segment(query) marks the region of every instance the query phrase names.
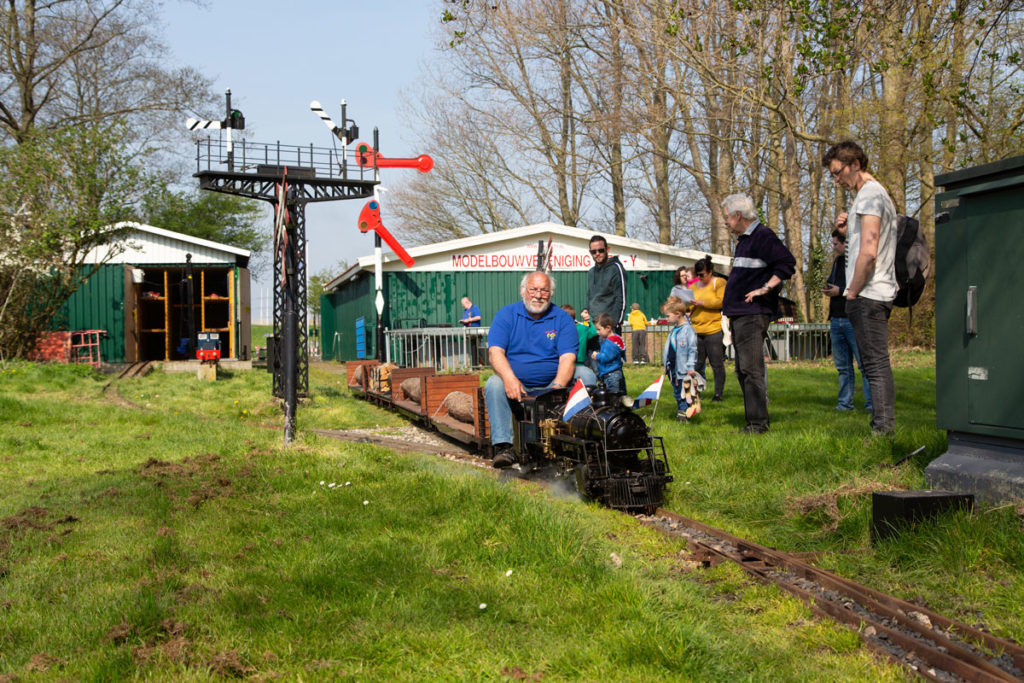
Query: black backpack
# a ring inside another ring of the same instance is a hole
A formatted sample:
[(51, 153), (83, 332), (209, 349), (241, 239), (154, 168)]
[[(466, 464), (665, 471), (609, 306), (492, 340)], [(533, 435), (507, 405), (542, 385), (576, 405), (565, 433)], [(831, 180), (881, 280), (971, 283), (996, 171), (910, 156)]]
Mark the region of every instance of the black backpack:
[(895, 254), (895, 272), (897, 283), (897, 293), (893, 304), (900, 307), (911, 307), (918, 302), (923, 292), (930, 270), (930, 257), (928, 245), (918, 220), (914, 217), (898, 215), (897, 238)]

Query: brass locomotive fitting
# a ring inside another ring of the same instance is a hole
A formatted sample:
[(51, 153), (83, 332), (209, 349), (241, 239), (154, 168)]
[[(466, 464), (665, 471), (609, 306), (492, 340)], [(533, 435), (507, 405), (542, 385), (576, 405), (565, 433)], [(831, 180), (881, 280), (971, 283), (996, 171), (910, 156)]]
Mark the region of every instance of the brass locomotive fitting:
[(539, 422), (540, 432), (540, 438), (543, 445), (543, 450), (545, 457), (552, 459), (556, 457), (551, 445), (551, 437), (558, 432), (559, 421), (555, 419), (546, 419)]

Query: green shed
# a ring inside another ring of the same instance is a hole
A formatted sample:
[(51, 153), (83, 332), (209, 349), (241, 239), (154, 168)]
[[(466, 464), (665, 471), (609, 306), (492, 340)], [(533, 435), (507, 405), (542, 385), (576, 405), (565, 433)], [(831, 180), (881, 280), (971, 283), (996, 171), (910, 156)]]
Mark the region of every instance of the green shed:
[[(593, 265), (589, 252), (589, 241), (595, 232), (553, 223), (541, 224), (410, 248), (415, 264), (408, 269), (391, 252), (383, 255), (383, 325), (387, 330), (432, 327), (457, 327), (462, 314), (461, 297), (468, 296), (481, 310), (483, 326), (487, 326), (499, 308), (518, 299), (519, 282), (525, 273), (536, 268), (539, 244), (546, 248), (550, 242), (556, 290), (552, 300), (556, 305), (571, 304), (579, 311), (586, 306), (587, 272)], [(373, 255), (363, 257), (327, 284), (321, 300), (321, 346), (324, 358), (342, 361), (376, 357), (377, 313)], [(627, 274), (627, 305), (636, 301), (649, 318), (659, 317), (659, 308), (671, 290), (673, 272), (682, 265), (691, 265), (706, 254), (702, 252), (602, 233), (612, 255), (618, 256)], [(716, 271), (727, 272), (731, 260), (728, 256), (711, 255)]]
[(143, 361), (187, 360), (182, 341), (188, 335), (186, 295), (187, 273), (191, 267), (193, 293), (191, 311), (196, 331), (220, 333), (222, 359), (250, 359), (250, 302), (249, 251), (144, 224), (129, 223), (116, 226), (131, 228), (128, 235), (122, 242), (90, 252), (86, 262), (103, 264), (70, 298), (54, 322), (57, 329), (78, 330), (101, 330), (100, 351), (103, 362), (116, 364)]

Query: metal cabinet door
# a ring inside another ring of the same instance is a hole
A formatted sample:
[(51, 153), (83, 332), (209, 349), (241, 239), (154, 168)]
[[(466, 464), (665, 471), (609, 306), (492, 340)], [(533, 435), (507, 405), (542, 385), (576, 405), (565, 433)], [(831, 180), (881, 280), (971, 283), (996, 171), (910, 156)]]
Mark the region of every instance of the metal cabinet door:
[(1024, 354), (1021, 349), (1024, 338), (1024, 264), (1016, 256), (1024, 252), (1024, 210), (1018, 202), (1010, 203), (1005, 195), (987, 196), (986, 213), (967, 218), (967, 281), (964, 295), (967, 300), (968, 374), (968, 420), (974, 424), (1024, 429)]

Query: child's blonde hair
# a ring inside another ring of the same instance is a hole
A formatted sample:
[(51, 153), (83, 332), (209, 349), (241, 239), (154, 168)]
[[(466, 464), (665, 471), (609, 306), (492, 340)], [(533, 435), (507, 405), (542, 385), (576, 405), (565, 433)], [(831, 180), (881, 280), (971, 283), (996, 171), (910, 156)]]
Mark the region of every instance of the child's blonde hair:
[(685, 315), (687, 308), (686, 303), (678, 297), (670, 296), (662, 306), (661, 309), (662, 313), (666, 314), (675, 313), (681, 315)]
[(640, 307), (639, 303), (635, 302), (631, 304), (631, 310), (638, 310), (641, 308)]

